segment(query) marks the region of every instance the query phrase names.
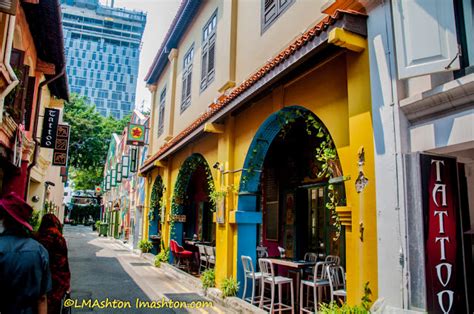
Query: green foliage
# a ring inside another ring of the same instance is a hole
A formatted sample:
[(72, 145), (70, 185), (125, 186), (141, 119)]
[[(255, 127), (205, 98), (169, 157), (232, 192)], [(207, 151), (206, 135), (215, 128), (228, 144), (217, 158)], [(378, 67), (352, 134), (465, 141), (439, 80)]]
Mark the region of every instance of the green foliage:
[(328, 304), (324, 303), (319, 304), (320, 308), (318, 313), (329, 314), (366, 314), (370, 313), (369, 309), (370, 309), (372, 301), (371, 302), (370, 296), (372, 295), (372, 291), (369, 287), (369, 282), (364, 283), (364, 294), (361, 299), (361, 305), (350, 306), (345, 303), (339, 306), (336, 301), (334, 301)]
[(28, 222), (33, 228), (33, 231), (37, 231), (41, 223), (41, 219), (40, 214), (42, 213), (38, 210), (33, 210), (32, 216), (31, 217)]
[(206, 291), (208, 288), (215, 287), (215, 273), (214, 269), (207, 269), (201, 274), (201, 278), (202, 286)]
[(240, 283), (235, 279), (231, 277), (230, 278), (226, 278), (222, 281), (221, 285), (221, 289), (223, 293), (223, 297), (226, 298), (224, 297), (236, 296), (239, 289)]
[(140, 250), (144, 253), (150, 252), (153, 247), (153, 243), (152, 245), (151, 241), (142, 239), (142, 240), (139, 241), (138, 246)]
[(320, 303), (320, 307), (318, 313), (327, 314), (367, 314), (370, 312), (367, 310), (363, 307), (358, 305), (354, 306), (350, 306), (346, 304), (346, 303), (340, 306), (334, 301), (328, 304), (324, 303)]
[(100, 229), (101, 221), (99, 220), (98, 219), (95, 223), (96, 230), (99, 231)]
[(72, 169), (71, 179), (74, 181), (76, 189), (93, 189), (102, 182), (102, 174), (112, 133), (117, 133), (121, 134), (124, 128), (130, 120), (130, 116), (126, 116), (121, 120), (116, 120), (111, 117), (102, 117), (96, 110), (94, 105), (89, 103), (85, 97), (75, 94), (71, 94), (70, 101), (65, 103), (64, 112), (64, 121), (68, 123), (71, 127), (70, 135), (69, 158), (68, 162)]
[(361, 304), (364, 309), (369, 310), (371, 306), (372, 302), (371, 298), (370, 297), (372, 294), (372, 292), (369, 286), (369, 282), (366, 282), (364, 285), (364, 294), (362, 298), (361, 299)]
[(169, 258), (169, 254), (170, 252), (169, 248), (165, 248), (167, 249), (162, 249), (159, 254), (155, 256), (154, 263), (155, 267), (160, 267), (162, 262), (168, 262)]

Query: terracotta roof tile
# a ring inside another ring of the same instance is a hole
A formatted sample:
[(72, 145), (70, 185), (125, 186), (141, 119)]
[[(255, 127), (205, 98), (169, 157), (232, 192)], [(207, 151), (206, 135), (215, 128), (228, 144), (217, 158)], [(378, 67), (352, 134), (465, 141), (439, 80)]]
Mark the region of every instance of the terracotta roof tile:
[(178, 143), (189, 134), (194, 131), (206, 121), (218, 112), (246, 90), (252, 86), (263, 77), (281, 63), (310, 41), (316, 36), (333, 24), (345, 14), (358, 15), (366, 15), (357, 11), (349, 10), (338, 10), (331, 16), (327, 16), (314, 26), (296, 39), (291, 44), (272, 59), (268, 61), (256, 72), (238, 86), (234, 88), (229, 95), (216, 103), (209, 106), (209, 110), (204, 113), (200, 116), (192, 123), (177, 135), (159, 149), (157, 153), (144, 162), (142, 169), (147, 167), (172, 147)]

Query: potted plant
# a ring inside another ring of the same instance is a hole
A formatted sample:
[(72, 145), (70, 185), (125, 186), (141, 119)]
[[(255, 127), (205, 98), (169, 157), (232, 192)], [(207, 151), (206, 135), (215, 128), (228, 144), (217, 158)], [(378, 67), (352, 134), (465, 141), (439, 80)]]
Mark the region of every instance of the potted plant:
[(148, 253), (153, 247), (152, 243), (148, 240), (143, 239), (139, 241), (138, 246), (142, 253)]
[(236, 296), (239, 289), (240, 283), (235, 279), (231, 277), (224, 279), (221, 284), (222, 296), (223, 298), (228, 297)]

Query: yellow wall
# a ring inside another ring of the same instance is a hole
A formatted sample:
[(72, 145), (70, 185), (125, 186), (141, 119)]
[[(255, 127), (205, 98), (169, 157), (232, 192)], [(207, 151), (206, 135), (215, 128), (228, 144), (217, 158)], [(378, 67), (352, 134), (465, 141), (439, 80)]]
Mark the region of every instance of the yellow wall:
[(258, 70), (267, 60), (276, 55), (282, 50), (288, 46), (288, 44), (308, 28), (321, 19), (322, 15), (320, 12), (321, 5), (327, 2), (326, 0), (295, 0), (291, 6), (277, 18), (275, 22), (263, 33), (261, 33), (261, 25), (262, 1), (245, 0), (243, 1), (238, 1), (237, 44), (237, 63), (236, 82), (238, 83), (244, 80), (252, 73)]

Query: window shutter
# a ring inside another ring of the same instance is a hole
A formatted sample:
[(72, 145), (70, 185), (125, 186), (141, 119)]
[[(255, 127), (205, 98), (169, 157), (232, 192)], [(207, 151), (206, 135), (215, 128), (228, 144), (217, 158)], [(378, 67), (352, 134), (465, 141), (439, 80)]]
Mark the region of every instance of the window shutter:
[(187, 72), (185, 71), (183, 72), (182, 87), (182, 109), (184, 106), (184, 104), (186, 100), (186, 96), (187, 80)]
[[(393, 19), (397, 61), (399, 79), (439, 72), (459, 69), (459, 58), (455, 58), (458, 52), (453, 2), (448, 0), (444, 1), (422, 0), (415, 1), (411, 0), (396, 0), (392, 2), (393, 4)], [(446, 66), (455, 59), (455, 60), (447, 70)]]
[(264, 5), (264, 25), (266, 25), (269, 23), (276, 17), (277, 13), (276, 0), (265, 0)]
[(29, 77), (26, 95), (25, 108), (25, 130), (29, 131), (30, 129), (31, 118), (33, 107), (34, 94), (36, 85), (36, 77)]
[(207, 75), (208, 69), (207, 71), (208, 65), (208, 55), (207, 46), (203, 48), (202, 58), (201, 77), (201, 89), (203, 89), (206, 87), (207, 81)]
[(207, 81), (211, 81), (213, 79), (214, 75), (215, 54), (215, 36), (214, 36), (209, 46), (208, 56), (209, 61), (208, 62), (208, 71), (207, 71), (209, 76)]
[(191, 95), (191, 79), (192, 73), (191, 68), (188, 73), (187, 84), (187, 93), (186, 98), (190, 97)]

